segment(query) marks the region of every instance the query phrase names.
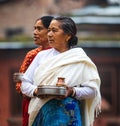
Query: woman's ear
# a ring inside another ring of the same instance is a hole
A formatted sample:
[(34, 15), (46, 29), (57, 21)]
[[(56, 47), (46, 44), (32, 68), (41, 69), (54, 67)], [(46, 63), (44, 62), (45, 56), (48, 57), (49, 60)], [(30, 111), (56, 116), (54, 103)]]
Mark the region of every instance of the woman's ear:
[(66, 42), (68, 42), (71, 37), (71, 35), (68, 35), (66, 39)]

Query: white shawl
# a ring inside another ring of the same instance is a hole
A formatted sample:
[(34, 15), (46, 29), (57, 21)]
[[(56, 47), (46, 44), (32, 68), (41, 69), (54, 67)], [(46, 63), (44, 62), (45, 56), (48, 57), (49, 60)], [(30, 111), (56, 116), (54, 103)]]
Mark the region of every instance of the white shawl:
[[(85, 119), (85, 126), (92, 126), (93, 124), (94, 118), (94, 114), (96, 107), (98, 107), (99, 104), (101, 100), (100, 89), (100, 79), (98, 74), (97, 69), (95, 65), (81, 48), (75, 48), (70, 50), (52, 57), (39, 66), (36, 70), (34, 77), (34, 85), (56, 85), (56, 84), (58, 77), (64, 77), (65, 79), (66, 84), (69, 86), (79, 86), (85, 82), (92, 80), (95, 80), (97, 83), (97, 85), (91, 85), (87, 84), (82, 86), (88, 86), (94, 88), (96, 91), (96, 97), (92, 99), (86, 99), (85, 102), (84, 110), (85, 114), (84, 113)], [(29, 115), (30, 113), (29, 120), (29, 126), (31, 126), (37, 114), (42, 106), (43, 105), (49, 100), (53, 98), (53, 97), (48, 98), (44, 99), (39, 99), (41, 98), (34, 97), (33, 99), (32, 97), (29, 107)]]

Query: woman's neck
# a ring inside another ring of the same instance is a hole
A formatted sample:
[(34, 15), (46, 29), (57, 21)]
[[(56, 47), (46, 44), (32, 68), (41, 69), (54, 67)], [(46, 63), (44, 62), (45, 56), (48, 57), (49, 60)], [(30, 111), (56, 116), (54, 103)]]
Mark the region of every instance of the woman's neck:
[(55, 48), (57, 51), (61, 53), (66, 51), (70, 49), (69, 48), (65, 48), (59, 49)]

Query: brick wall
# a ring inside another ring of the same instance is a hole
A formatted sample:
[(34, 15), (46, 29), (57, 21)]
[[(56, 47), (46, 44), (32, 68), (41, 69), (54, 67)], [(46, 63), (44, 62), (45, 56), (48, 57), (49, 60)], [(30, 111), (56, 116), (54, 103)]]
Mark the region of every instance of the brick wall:
[(33, 27), (35, 20), (39, 17), (43, 15), (50, 15), (63, 13), (70, 10), (71, 9), (80, 7), (84, 5), (83, 2), (79, 1), (67, 0), (66, 1), (62, 0), (59, 2), (56, 0), (22, 0), (18, 1), (11, 2), (4, 4), (0, 4), (0, 38), (5, 37), (6, 30), (9, 29), (13, 29), (20, 28), (24, 30), (23, 34), (30, 35), (31, 37), (32, 33)]

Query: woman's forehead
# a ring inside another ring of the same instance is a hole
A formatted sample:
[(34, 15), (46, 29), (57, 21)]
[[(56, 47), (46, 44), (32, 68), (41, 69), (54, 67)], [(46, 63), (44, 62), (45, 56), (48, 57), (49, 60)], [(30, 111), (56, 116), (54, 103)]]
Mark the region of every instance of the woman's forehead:
[(49, 27), (59, 27), (60, 29), (61, 24), (62, 23), (56, 20), (52, 20)]
[(35, 23), (35, 25), (43, 25), (42, 21), (41, 20), (37, 20)]

